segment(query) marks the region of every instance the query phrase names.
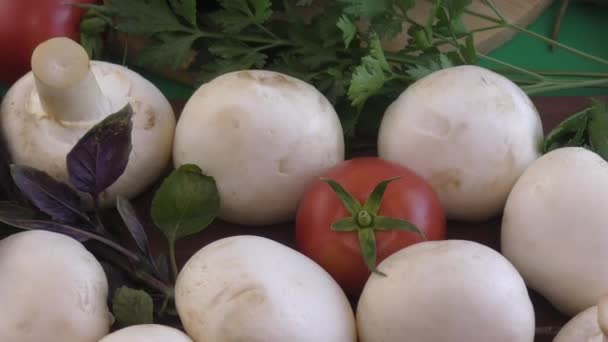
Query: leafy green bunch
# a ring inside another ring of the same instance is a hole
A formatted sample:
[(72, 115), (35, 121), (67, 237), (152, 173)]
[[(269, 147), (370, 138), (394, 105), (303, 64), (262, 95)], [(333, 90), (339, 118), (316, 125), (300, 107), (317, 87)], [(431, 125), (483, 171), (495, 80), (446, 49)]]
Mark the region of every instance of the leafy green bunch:
[[(384, 110), (408, 85), (434, 71), (456, 65), (473, 64), (482, 59), (500, 67), (500, 73), (513, 80), (531, 95), (553, 90), (608, 84), (608, 80), (600, 75), (586, 75), (583, 79), (576, 73), (553, 74), (527, 70), (485, 55), (475, 50), (474, 39), (475, 33), (504, 28), (527, 34), (546, 43), (597, 63), (608, 65), (608, 61), (585, 53), (511, 23), (491, 0), (484, 0), (492, 15), (474, 10), (470, 0), (274, 0), (219, 0), (216, 7), (209, 10), (198, 8), (196, 0), (112, 0), (101, 6), (83, 5), (90, 9), (81, 24), (82, 43), (94, 58), (104, 58), (105, 35), (126, 37), (126, 45), (133, 36), (146, 38), (146, 44), (136, 63), (141, 66), (155, 69), (188, 67), (189, 71), (198, 74), (201, 83), (224, 73), (244, 69), (266, 69), (282, 72), (312, 84), (327, 96), (339, 113), (347, 138), (375, 137)], [(415, 20), (410, 12), (420, 1), (429, 4), (428, 14), (424, 20)], [(385, 44), (398, 37), (405, 29), (408, 39), (398, 51), (385, 49)], [(487, 25), (469, 30), (463, 23), (463, 15), (481, 18)]]
[[(329, 1), (321, 4), (312, 1), (220, 0), (218, 9), (207, 13), (199, 13), (194, 0), (114, 0), (103, 6), (89, 6), (89, 11), (82, 23), (82, 43), (93, 57), (100, 58), (103, 51), (102, 33), (108, 29), (128, 35), (144, 36), (148, 42), (137, 62), (142, 66), (178, 68), (188, 62), (195, 51), (196, 57), (191, 69), (200, 71), (201, 83), (229, 71), (255, 68), (279, 71), (311, 83), (324, 93), (338, 110), (347, 133), (352, 134), (361, 113), (369, 110), (365, 105), (371, 98), (375, 104), (388, 102), (405, 89), (407, 85), (433, 71), (458, 64), (474, 63), (476, 59), (472, 33), (467, 32), (460, 18), (471, 0), (434, 0), (427, 22), (417, 23), (407, 15), (415, 4), (415, 0), (349, 0)], [(409, 23), (409, 42), (402, 51), (387, 54), (382, 47), (382, 41), (393, 39), (402, 31), (404, 23)], [(450, 40), (456, 48), (445, 54), (440, 52), (441, 40)]]

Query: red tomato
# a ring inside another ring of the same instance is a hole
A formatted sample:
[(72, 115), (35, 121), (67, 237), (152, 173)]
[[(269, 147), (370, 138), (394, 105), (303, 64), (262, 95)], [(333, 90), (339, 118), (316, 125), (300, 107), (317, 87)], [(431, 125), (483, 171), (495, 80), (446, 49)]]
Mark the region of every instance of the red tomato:
[(74, 2), (85, 3), (96, 3), (96, 0), (0, 0), (0, 49), (2, 53), (0, 59), (0, 84), (9, 85), (31, 70), (30, 61), (32, 52), (37, 45), (44, 41), (54, 37), (65, 36), (79, 42), (79, 26), (81, 18), (86, 11), (66, 4)]
[[(337, 182), (363, 205), (378, 183), (393, 177), (401, 177), (389, 184), (383, 196), (378, 214), (408, 221), (413, 224), (431, 240), (446, 239), (446, 221), (444, 212), (437, 195), (426, 181), (409, 169), (375, 157), (365, 157), (345, 161), (323, 174), (322, 177), (329, 178)], [(358, 296), (371, 273), (365, 265), (359, 243), (357, 232), (336, 232), (331, 229), (331, 224), (340, 219), (351, 216), (336, 194), (326, 182), (318, 180), (312, 184), (304, 195), (298, 207), (296, 218), (296, 245), (298, 250), (312, 259), (328, 271), (350, 296)], [(377, 264), (393, 253), (407, 246), (425, 240), (420, 234), (401, 230), (376, 231)]]

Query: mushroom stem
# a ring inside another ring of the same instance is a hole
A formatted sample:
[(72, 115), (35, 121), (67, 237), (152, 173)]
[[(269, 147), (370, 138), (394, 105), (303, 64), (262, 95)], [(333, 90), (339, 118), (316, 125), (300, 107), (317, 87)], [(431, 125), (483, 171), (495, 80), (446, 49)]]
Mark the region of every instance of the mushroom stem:
[(110, 102), (103, 95), (89, 66), (89, 58), (85, 50), (79, 44), (68, 38), (61, 37), (49, 39), (37, 46), (32, 55), (31, 61), (32, 71), (42, 107), (47, 113), (60, 122), (73, 122), (94, 120), (110, 112)]
[(608, 296), (603, 296), (598, 302), (598, 313), (597, 317), (598, 321), (598, 324), (604, 336), (603, 342), (604, 341), (608, 341)]

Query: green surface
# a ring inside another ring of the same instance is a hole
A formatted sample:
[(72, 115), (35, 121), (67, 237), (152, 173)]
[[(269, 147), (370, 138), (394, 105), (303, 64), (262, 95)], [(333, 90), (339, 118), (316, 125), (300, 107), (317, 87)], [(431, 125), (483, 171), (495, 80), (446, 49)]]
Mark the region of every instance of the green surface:
[[(606, 73), (604, 77), (608, 78), (608, 65), (602, 64), (582, 58), (562, 49), (557, 49), (553, 52), (549, 50), (548, 45), (526, 34), (518, 34), (510, 41), (501, 47), (493, 51), (490, 56), (530, 70), (555, 71), (568, 71)], [(601, 7), (593, 5), (577, 4), (570, 6), (563, 20), (558, 40), (562, 43), (604, 59), (608, 59), (608, 7)], [(546, 36), (550, 36), (559, 5), (559, 1), (555, 1), (553, 5), (537, 20), (527, 29)], [(553, 95), (608, 95), (608, 88), (596, 88), (594, 89), (580, 89), (563, 91), (551, 93)], [(491, 65), (491, 63), (479, 63), (485, 66)]]
[[(525, 34), (520, 33), (501, 47), (493, 51), (490, 56), (530, 70), (555, 71), (607, 73), (603, 76), (608, 77), (608, 65), (590, 61), (560, 49), (551, 52), (547, 44)], [(572, 0), (573, 4), (569, 8), (563, 21), (559, 41), (590, 54), (603, 58), (608, 60), (608, 6), (604, 7), (588, 5)], [(143, 72), (142, 74), (156, 84), (169, 99), (188, 98), (195, 89)], [(553, 5), (537, 20), (528, 29), (546, 36), (550, 35), (551, 30), (558, 9), (559, 1), (555, 1)], [(608, 95), (608, 85), (602, 88), (591, 88), (571, 90), (549, 93), (549, 95), (572, 95), (587, 96)], [(490, 63), (480, 62), (482, 66), (495, 66)], [(7, 89), (0, 87), (0, 93)]]

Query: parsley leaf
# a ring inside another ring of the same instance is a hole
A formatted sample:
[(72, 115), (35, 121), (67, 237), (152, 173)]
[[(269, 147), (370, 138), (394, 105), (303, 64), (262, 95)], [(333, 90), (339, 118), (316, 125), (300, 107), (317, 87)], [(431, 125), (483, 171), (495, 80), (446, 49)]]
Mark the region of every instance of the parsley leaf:
[(118, 20), (115, 25), (116, 29), (122, 32), (145, 35), (163, 32), (184, 31), (190, 30), (180, 22), (165, 0), (112, 0), (110, 5)]
[(192, 45), (199, 36), (193, 35), (176, 34), (166, 33), (168, 34), (157, 35), (152, 39), (149, 40), (140, 55), (138, 63), (144, 66), (151, 66), (155, 67), (164, 66), (169, 66), (176, 69), (183, 65), (192, 54)]
[(379, 92), (392, 75), (392, 72), (383, 52), (380, 41), (377, 35), (373, 34), (370, 43), (370, 50), (369, 55), (363, 57), (360, 65), (356, 67), (353, 73), (348, 93), (349, 98), (353, 106), (358, 107), (364, 104), (367, 99)]
[(344, 11), (345, 13), (353, 15), (353, 16), (367, 19), (376, 17), (388, 11), (392, 10), (392, 1), (388, 0), (337, 0), (340, 2), (345, 4)]
[(337, 23), (338, 28), (342, 31), (345, 48), (348, 48), (353, 39), (354, 39), (357, 32), (357, 28), (348, 16), (344, 15), (340, 17)]
[(170, 0), (170, 4), (176, 14), (177, 14), (183, 18), (191, 25), (194, 27), (197, 27), (197, 22), (196, 13), (197, 15), (196, 6), (196, 0)]

